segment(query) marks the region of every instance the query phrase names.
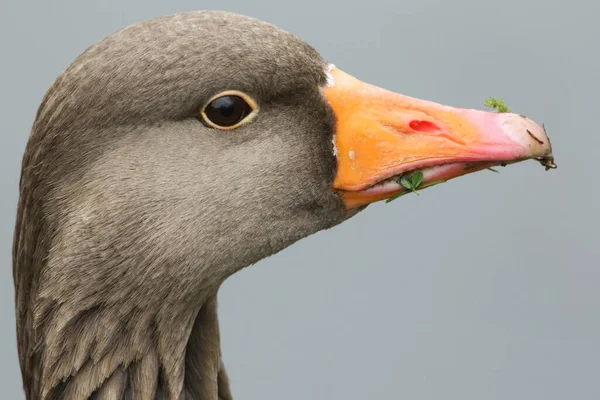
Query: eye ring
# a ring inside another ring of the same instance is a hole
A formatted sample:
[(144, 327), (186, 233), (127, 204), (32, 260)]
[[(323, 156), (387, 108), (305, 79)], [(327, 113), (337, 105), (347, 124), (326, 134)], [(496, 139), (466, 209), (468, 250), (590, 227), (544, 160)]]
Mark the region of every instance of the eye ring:
[[(220, 93), (214, 96), (205, 104), (200, 113), (203, 121), (208, 125), (214, 128), (222, 130), (230, 130), (235, 129), (250, 122), (256, 117), (258, 110), (258, 106), (255, 100), (246, 94), (242, 92), (234, 90), (229, 90)], [(234, 114), (224, 117), (218, 114), (219, 111), (223, 112), (223, 107), (225, 107), (225, 111), (229, 113), (233, 112)], [(220, 105), (214, 102), (222, 100)], [(216, 107), (211, 110), (211, 105)], [(224, 124), (220, 124), (217, 122), (224, 122)], [(222, 117), (222, 121), (217, 120)], [(208, 114), (212, 114), (212, 118)], [(213, 119), (217, 119), (216, 123)]]

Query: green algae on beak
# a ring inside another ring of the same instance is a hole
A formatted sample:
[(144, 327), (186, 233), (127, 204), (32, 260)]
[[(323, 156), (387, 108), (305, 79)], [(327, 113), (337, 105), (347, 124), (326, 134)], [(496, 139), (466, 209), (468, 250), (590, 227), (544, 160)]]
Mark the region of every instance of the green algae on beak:
[(485, 101), (484, 104), (487, 107), (496, 110), (496, 112), (503, 113), (510, 113), (513, 111), (508, 107), (507, 107), (505, 103), (503, 98), (499, 98), (497, 99), (493, 97), (491, 97)]

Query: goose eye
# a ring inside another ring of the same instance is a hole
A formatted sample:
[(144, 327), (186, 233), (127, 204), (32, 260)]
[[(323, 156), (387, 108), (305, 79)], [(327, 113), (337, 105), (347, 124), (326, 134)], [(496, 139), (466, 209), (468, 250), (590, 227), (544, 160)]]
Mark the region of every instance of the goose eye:
[(201, 113), (204, 120), (210, 125), (219, 129), (233, 129), (240, 125), (252, 114), (256, 107), (254, 102), (246, 96), (239, 93), (231, 93), (229, 94), (222, 94), (210, 101), (204, 108)]

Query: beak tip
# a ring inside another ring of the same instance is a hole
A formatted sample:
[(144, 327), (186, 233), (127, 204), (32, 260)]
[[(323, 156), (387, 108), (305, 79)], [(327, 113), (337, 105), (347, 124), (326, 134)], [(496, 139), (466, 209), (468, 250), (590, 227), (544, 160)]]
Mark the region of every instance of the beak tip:
[(552, 154), (552, 149), (550, 141), (547, 135), (545, 127), (539, 125), (531, 119), (521, 115), (508, 114), (500, 114), (502, 130), (511, 140), (519, 145), (526, 150), (526, 154), (528, 158), (540, 158), (553, 159)]
[(535, 159), (548, 171), (551, 169), (557, 169), (552, 150), (552, 146), (546, 130), (545, 124), (542, 123), (541, 126), (534, 121), (523, 115), (505, 113), (507, 114), (496, 114), (500, 120), (501, 129), (511, 140), (524, 149), (523, 159)]

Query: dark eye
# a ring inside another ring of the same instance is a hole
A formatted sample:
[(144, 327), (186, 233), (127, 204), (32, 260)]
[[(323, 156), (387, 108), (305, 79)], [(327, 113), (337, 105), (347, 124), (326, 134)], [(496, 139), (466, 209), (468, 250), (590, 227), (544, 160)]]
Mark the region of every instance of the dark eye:
[(232, 129), (240, 125), (256, 108), (253, 101), (240, 93), (236, 94), (223, 94), (209, 102), (202, 111), (202, 116), (209, 125), (221, 129)]

